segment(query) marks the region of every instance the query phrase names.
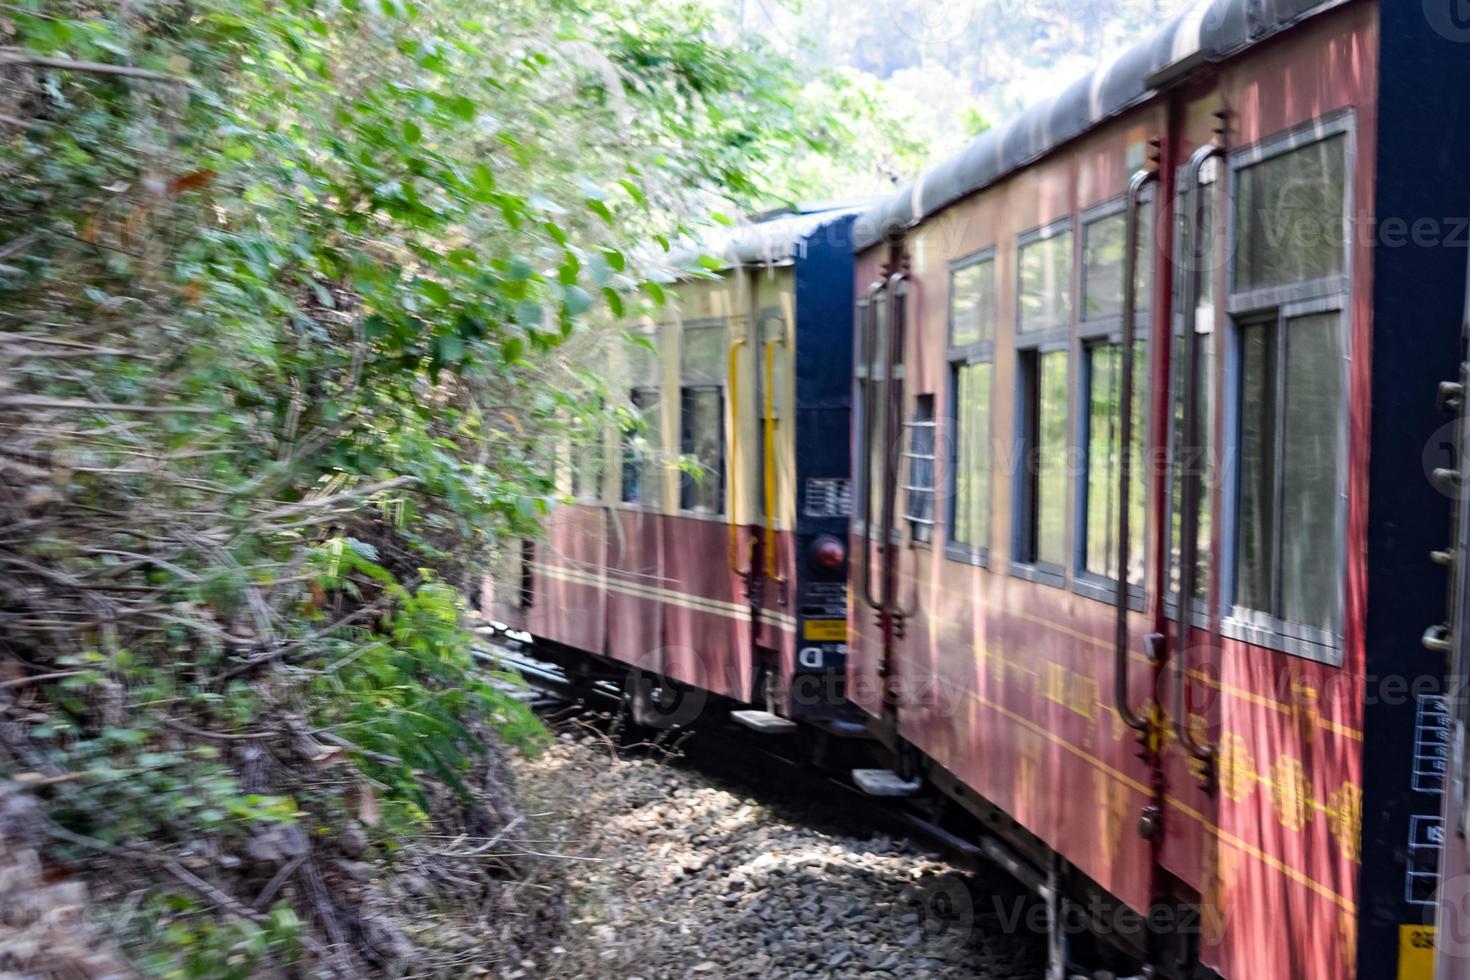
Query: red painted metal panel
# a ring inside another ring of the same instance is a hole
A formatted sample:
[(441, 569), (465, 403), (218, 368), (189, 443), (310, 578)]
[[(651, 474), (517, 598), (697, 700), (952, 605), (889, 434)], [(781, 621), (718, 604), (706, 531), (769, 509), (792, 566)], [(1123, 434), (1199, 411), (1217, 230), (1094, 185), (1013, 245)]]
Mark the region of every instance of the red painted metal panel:
[(658, 515), (639, 510), (615, 508), (610, 511), (611, 525), (605, 540), (608, 587), (606, 598), (606, 646), (602, 653), (615, 660), (655, 671), (661, 669), (660, 652), (663, 645), (663, 626), (654, 589), (663, 585), (662, 554), (663, 519)]
[(750, 636), (750, 614), (743, 581), (730, 570), (727, 560), (728, 526), (722, 522), (686, 517), (664, 517), (668, 529), (663, 537), (663, 586), (680, 594), (667, 596), (661, 609), (664, 637), (662, 673), (683, 683), (740, 700), (748, 700), (754, 681)]
[[(1348, 596), (1343, 667), (1336, 668), (1231, 641), (1195, 661), (1191, 702), (1208, 738), (1221, 740), (1220, 789), (1205, 794), (1181, 748), (1171, 740), (1164, 746), (1165, 816), (1159, 861), (1171, 876), (1203, 896), (1205, 961), (1234, 980), (1335, 980), (1355, 975), (1356, 896), (1361, 818), (1362, 598), (1366, 557), (1357, 543), (1347, 551)], [(1136, 834), (1139, 810), (1151, 797), (1149, 770), (1137, 758), (1137, 740), (1112, 710), (1111, 605), (1006, 574), (1004, 542), (992, 542), (993, 571), (962, 564), (925, 549), (903, 555), (904, 596), (916, 582), (921, 602), (895, 647), (894, 684), (900, 694), (899, 733), (1138, 910), (1149, 902), (1151, 847)], [(1213, 136), (1209, 108), (1222, 99), (1229, 112), (1228, 145), (1242, 147), (1340, 108), (1353, 108), (1357, 146), (1354, 185), (1356, 227), (1371, 227), (1377, 8), (1351, 3), (1218, 68), (1189, 111), (1176, 113), (1171, 155), (1179, 161)], [(950, 252), (931, 224), (909, 234), (908, 251), (940, 249), (917, 265), (915, 296), (939, 297), (948, 261), (986, 244), (997, 244), (998, 282), (1008, 289), (1013, 238), (1041, 219), (1039, 194), (1059, 194), (1054, 180), (1024, 174), (930, 219), (934, 226), (965, 229), (963, 250)], [(1369, 399), (1368, 348), (1371, 332), (1369, 237), (1354, 238), (1348, 541), (1363, 541)], [(875, 717), (882, 715), (877, 674), (882, 642), (860, 592), (869, 542), (854, 536), (848, 678), (852, 700)], [(1117, 147), (1099, 135), (1032, 168), (1055, 177), (1071, 173), (1073, 197), (1106, 200), (1105, 185), (1123, 183)], [(943, 318), (926, 306), (910, 312), (922, 330), (905, 352), (915, 392), (942, 390)], [(1131, 688), (1142, 698), (1154, 680), (1141, 652), (1153, 615), (1131, 616)], [(1157, 445), (1165, 411), (1163, 359), (1155, 358), (1153, 433)], [(997, 358), (998, 406), (1008, 397), (1007, 331), (1002, 327)], [(858, 296), (887, 255), (879, 247), (859, 258)], [(1149, 583), (1154, 609), (1160, 609), (1157, 551)], [(1144, 110), (1115, 126), (1160, 125)], [(988, 202), (1011, 193), (1018, 216)], [(1156, 291), (1153, 309), (1167, 311), (1167, 283)], [(1169, 704), (1169, 691), (1159, 689), (1154, 702)], [(1168, 320), (1153, 326), (1158, 341)], [(1212, 512), (1221, 513), (1217, 487)]]
[(551, 514), (545, 539), (532, 545), (534, 560), (532, 567), (533, 595), (526, 628), (534, 634), (580, 649), (601, 650), (604, 644), (605, 601), (602, 590), (595, 580), (603, 564), (602, 543), (605, 536), (604, 508), (580, 504), (568, 504), (556, 508)]

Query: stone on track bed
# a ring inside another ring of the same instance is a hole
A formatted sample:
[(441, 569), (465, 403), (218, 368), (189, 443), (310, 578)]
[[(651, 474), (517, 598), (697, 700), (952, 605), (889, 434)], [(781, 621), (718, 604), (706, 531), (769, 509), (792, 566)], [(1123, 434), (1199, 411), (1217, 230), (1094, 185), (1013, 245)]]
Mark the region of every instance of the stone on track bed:
[(712, 756), (692, 743), (691, 760), (661, 761), (616, 749), (599, 734), (564, 734), (544, 756), (519, 763), (518, 786), (528, 810), (537, 811), (547, 848), (568, 855), (561, 863), (568, 909), (562, 935), (508, 976), (666, 980), (711, 977), (842, 978), (846, 977), (1032, 979), (1044, 973), (1045, 940), (1026, 926), (1030, 902), (1005, 875), (973, 877), (875, 826), (834, 786), (802, 786), (800, 772), (757, 759), (731, 764), (728, 749)]

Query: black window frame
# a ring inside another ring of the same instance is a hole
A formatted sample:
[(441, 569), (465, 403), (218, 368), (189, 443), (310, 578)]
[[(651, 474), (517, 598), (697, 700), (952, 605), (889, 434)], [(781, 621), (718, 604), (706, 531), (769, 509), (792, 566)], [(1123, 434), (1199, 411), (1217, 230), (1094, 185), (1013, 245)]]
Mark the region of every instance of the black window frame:
[[(1086, 317), (1087, 263), (1087, 242), (1090, 229), (1099, 222), (1124, 216), (1126, 230), (1127, 197), (1119, 196), (1088, 207), (1079, 216), (1077, 277), (1078, 301), (1076, 380), (1077, 403), (1074, 433), (1078, 464), (1074, 482), (1073, 505), (1072, 592), (1107, 603), (1116, 603), (1117, 580), (1087, 568), (1090, 490), (1090, 429), (1092, 418), (1092, 352), (1097, 347), (1122, 346), (1123, 314)], [(1134, 425), (1142, 437), (1143, 452), (1133, 463), (1133, 472), (1141, 475), (1146, 504), (1149, 491), (1147, 465), (1150, 449), (1148, 400), (1154, 344), (1151, 338), (1153, 269), (1156, 263), (1151, 257), (1144, 280), (1137, 285), (1133, 340), (1144, 347), (1144, 357), (1135, 363), (1135, 383), (1144, 412), (1135, 412)], [(1156, 196), (1152, 185), (1140, 195), (1140, 204), (1148, 206), (1149, 221), (1139, 220), (1138, 255), (1151, 254), (1156, 245), (1154, 226)], [(1128, 584), (1128, 605), (1133, 610), (1144, 609), (1148, 559), (1147, 528), (1132, 529), (1144, 533), (1144, 580)]]
[[(714, 509), (700, 509), (697, 505), (697, 496), (702, 488), (702, 481), (710, 479), (708, 471), (697, 476), (681, 469), (679, 475), (678, 509), (682, 515), (708, 519), (724, 518), (728, 507), (728, 440), (726, 432), (728, 369), (723, 352), (727, 349), (730, 337), (730, 323), (723, 316), (681, 322), (679, 326), (679, 430), (680, 452), (686, 459), (696, 455), (697, 435), (692, 424), (694, 420), (693, 408), (701, 394), (714, 394), (716, 400), (718, 472), (714, 474), (716, 503)], [(719, 345), (721, 356), (717, 358), (712, 375), (707, 377), (690, 374), (684, 359), (688, 336), (692, 331), (719, 331), (726, 343)]]
[[(1036, 389), (1040, 381), (1042, 356), (1062, 353), (1068, 379), (1068, 400), (1063, 428), (1070, 452), (1073, 429), (1070, 379), (1074, 377), (1073, 333), (1077, 310), (1079, 236), (1075, 234), (1076, 221), (1069, 215), (1017, 236), (1015, 250), (1015, 364), (1013, 444), (1013, 477), (1009, 573), (1016, 577), (1057, 588), (1067, 588), (1071, 536), (1070, 531), (1071, 478), (1061, 480), (1063, 529), (1062, 560), (1054, 563), (1034, 555), (1034, 539), (1039, 532), (1036, 493), (1039, 476), (1033, 470), (1032, 448), (1039, 423), (1039, 394)], [(1022, 252), (1029, 245), (1065, 234), (1070, 235), (1071, 249), (1070, 275), (1067, 287), (1070, 309), (1068, 322), (1022, 332)]]
[[(654, 482), (655, 490), (654, 499), (650, 501), (644, 491), (650, 474), (657, 476), (661, 471), (655, 466), (650, 466), (650, 461), (634, 442), (639, 430), (634, 426), (628, 426), (622, 432), (619, 503), (633, 507), (652, 509), (661, 508), (662, 489), (658, 482)], [(629, 400), (633, 413), (640, 418), (645, 418), (651, 408), (658, 413), (653, 420), (654, 427), (661, 425), (662, 401), (660, 388), (649, 385), (640, 385), (629, 389)], [(637, 497), (629, 497), (630, 488), (637, 488)], [(662, 441), (660, 430), (660, 446)]]
[[(989, 566), (994, 490), (995, 354), (998, 311), (992, 303), (988, 337), (982, 323), (981, 336), (969, 343), (958, 346), (955, 342), (954, 294), (956, 274), (975, 267), (988, 265), (990, 270), (990, 289), (994, 299), (998, 285), (997, 250), (992, 245), (950, 263), (950, 301), (947, 313), (947, 337), (946, 352), (948, 399), (945, 420), (949, 435), (947, 442), (950, 451), (947, 462), (944, 552), (947, 559), (983, 567)], [(960, 376), (962, 369), (981, 364), (990, 365), (990, 379), (986, 417), (986, 432), (983, 444), (991, 459), (987, 467), (989, 483), (985, 493), (987, 506), (985, 541), (964, 543), (956, 538), (960, 467), (964, 463), (961, 455)]]

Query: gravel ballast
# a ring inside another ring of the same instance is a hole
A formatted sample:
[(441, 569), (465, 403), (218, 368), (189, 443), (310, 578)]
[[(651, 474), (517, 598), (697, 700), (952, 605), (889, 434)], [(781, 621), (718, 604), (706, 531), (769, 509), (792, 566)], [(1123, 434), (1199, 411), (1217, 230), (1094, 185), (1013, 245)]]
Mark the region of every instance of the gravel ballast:
[(1045, 936), (1035, 933), (1031, 901), (1003, 874), (971, 876), (891, 832), (841, 790), (802, 771), (755, 757), (731, 759), (728, 748), (711, 755), (692, 743), (673, 753), (619, 748), (594, 729), (562, 734), (542, 756), (518, 763), (517, 783), (528, 810), (536, 811), (549, 850), (560, 853), (567, 911), (562, 935), (507, 976), (663, 979), (714, 977), (845, 978), (851, 977), (976, 978), (1006, 980), (1041, 977), (1045, 967)]

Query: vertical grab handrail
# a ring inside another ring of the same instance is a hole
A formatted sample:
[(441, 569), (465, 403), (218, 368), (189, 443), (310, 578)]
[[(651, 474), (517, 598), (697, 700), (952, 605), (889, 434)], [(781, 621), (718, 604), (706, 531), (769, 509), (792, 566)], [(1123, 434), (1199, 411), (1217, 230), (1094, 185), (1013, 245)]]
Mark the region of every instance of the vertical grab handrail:
[[(907, 328), (907, 302), (910, 277), (906, 271), (899, 271), (890, 276), (888, 294), (890, 303), (888, 359), (885, 372), (891, 378), (885, 391), (889, 425), (885, 450), (885, 473), (890, 483), (885, 489), (884, 538), (885, 548), (892, 548), (898, 520), (898, 492), (901, 482), (904, 422), (903, 417), (904, 392), (896, 376), (904, 357)], [(895, 617), (910, 618), (918, 614), (918, 584), (916, 574), (913, 579), (915, 601), (909, 609), (900, 604), (896, 581), (887, 598), (887, 611)], [(910, 537), (909, 551), (914, 547)], [(894, 558), (894, 569), (900, 559)]]
[[(1199, 338), (1196, 319), (1202, 287), (1205, 230), (1203, 226), (1204, 200), (1200, 178), (1206, 163), (1225, 156), (1225, 148), (1217, 142), (1196, 149), (1188, 165), (1190, 267), (1187, 271), (1184, 312), (1184, 349), (1181, 376), (1184, 398), (1183, 432), (1174, 469), (1178, 470), (1180, 459), (1198, 466), (1200, 441), (1199, 418)], [(1197, 578), (1199, 515), (1199, 483), (1194, 474), (1185, 472), (1181, 488), (1179, 622), (1175, 662), (1173, 726), (1177, 738), (1193, 758), (1208, 764), (1214, 762), (1216, 747), (1196, 740), (1189, 724), (1187, 686), (1191, 657), (1189, 643), (1192, 626), (1192, 609)]]
[[(856, 461), (862, 474), (860, 485), (863, 510), (863, 535), (870, 540), (872, 536), (872, 469), (870, 463), (871, 446), (873, 437), (874, 402), (873, 391), (874, 353), (877, 316), (876, 299), (884, 284), (880, 280), (870, 284), (864, 322), (862, 326), (863, 347), (867, 360), (866, 378), (869, 383), (869, 392), (862, 399), (863, 416), (862, 421), (863, 440), (860, 449), (860, 458)], [(870, 607), (882, 611), (882, 602), (873, 596), (871, 546), (865, 542), (863, 586), (864, 600)]]
[(1119, 543), (1114, 646), (1115, 705), (1119, 715), (1128, 726), (1138, 732), (1146, 732), (1151, 724), (1147, 718), (1133, 711), (1129, 703), (1128, 678), (1129, 636), (1128, 570), (1130, 555), (1130, 512), (1132, 473), (1133, 403), (1135, 380), (1134, 352), (1137, 303), (1137, 254), (1139, 207), (1144, 189), (1158, 180), (1157, 172), (1144, 168), (1133, 175), (1128, 189), (1125, 234), (1122, 342), (1122, 383), (1120, 413), (1120, 482), (1118, 524)]
[[(729, 384), (729, 397), (731, 421), (731, 439), (730, 454), (732, 460), (738, 460), (741, 423), (739, 377), (739, 352), (747, 344), (744, 336), (733, 339), (728, 352)], [(742, 577), (748, 577), (752, 571), (749, 567), (741, 568), (739, 540), (739, 490), (741, 482), (739, 467), (732, 467), (733, 478), (730, 482), (728, 509), (729, 513), (728, 537), (728, 559), (731, 571)]]
[(765, 366), (764, 409), (764, 542), (763, 549), (767, 579), (779, 584), (787, 580), (780, 574), (776, 545), (775, 515), (776, 497), (779, 488), (777, 471), (779, 462), (776, 450), (776, 430), (779, 422), (776, 417), (775, 380), (775, 349), (786, 345), (784, 322), (780, 336), (763, 340), (763, 349)]

